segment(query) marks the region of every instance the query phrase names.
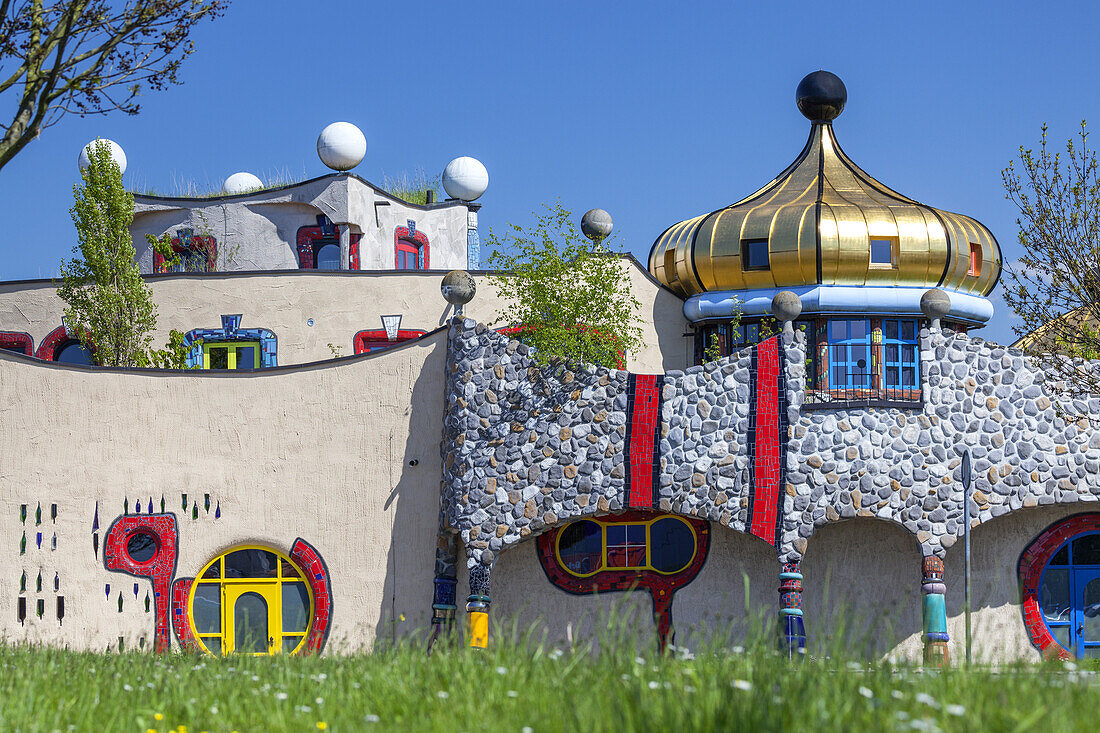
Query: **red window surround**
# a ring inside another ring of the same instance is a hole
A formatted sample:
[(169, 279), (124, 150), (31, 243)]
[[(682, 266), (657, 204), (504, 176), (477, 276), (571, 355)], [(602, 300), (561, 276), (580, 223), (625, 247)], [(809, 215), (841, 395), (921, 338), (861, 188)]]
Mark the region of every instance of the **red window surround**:
[[(427, 236), (418, 229), (411, 234), (409, 228), (400, 226), (395, 228), (394, 240), (395, 244), (395, 269), (430, 269), (430, 245)], [(422, 259), (422, 267), (414, 268), (399, 268), (399, 252), (413, 253)]]
[[(314, 250), (314, 241), (319, 240), (340, 241), (340, 227), (332, 223), (324, 214), (316, 216), (317, 225), (300, 227), (297, 231), (296, 240), (299, 262), (299, 269), (315, 269)], [(359, 245), (361, 234), (350, 234), (349, 269), (359, 270)]]
[[(181, 253), (195, 251), (204, 251), (206, 255), (206, 271), (215, 272), (217, 242), (215, 237), (194, 235), (192, 229), (180, 229), (171, 240), (172, 249), (176, 253)], [(154, 273), (166, 273), (168, 270), (162, 255), (154, 250)]]
[(395, 341), (388, 340), (386, 332), (383, 328), (382, 330), (363, 330), (357, 333), (354, 338), (354, 354), (360, 354), (382, 349), (423, 336), (426, 332), (422, 330), (399, 330)]
[(0, 331), (0, 349), (9, 350), (21, 350), (22, 353), (28, 356), (33, 356), (33, 339), (28, 333)]
[[(556, 547), (559, 535), (567, 525), (563, 525), (537, 536), (537, 550), (540, 562), (549, 582), (570, 594), (583, 595), (615, 591), (648, 590), (652, 597), (660, 644), (663, 649), (672, 628), (672, 602), (675, 592), (692, 581), (704, 565), (709, 549), (709, 525), (705, 521), (681, 516), (694, 530), (696, 541), (695, 553), (690, 563), (680, 571), (668, 575), (647, 569), (625, 568), (604, 568), (586, 577), (579, 577), (568, 571), (559, 561)], [(583, 519), (607, 525), (635, 522), (646, 522), (655, 518), (655, 513), (643, 511), (629, 511), (604, 517), (583, 517)]]
[(1065, 541), (1077, 535), (1100, 529), (1100, 513), (1085, 513), (1072, 516), (1057, 522), (1049, 527), (1024, 549), (1018, 562), (1018, 574), (1022, 595), (1022, 608), (1025, 627), (1033, 645), (1047, 658), (1073, 659), (1074, 655), (1061, 646), (1054, 638), (1044, 620), (1039, 601), (1039, 591), (1043, 572), (1055, 553)]

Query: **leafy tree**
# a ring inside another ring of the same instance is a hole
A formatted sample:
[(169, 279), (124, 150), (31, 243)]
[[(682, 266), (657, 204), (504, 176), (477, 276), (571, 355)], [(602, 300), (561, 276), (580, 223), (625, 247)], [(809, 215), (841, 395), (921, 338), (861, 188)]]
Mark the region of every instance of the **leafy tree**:
[(15, 105), (9, 122), (0, 123), (0, 169), (28, 143), (68, 113), (101, 114), (118, 110), (130, 115), (139, 113), (138, 97), (144, 87), (159, 90), (168, 85), (180, 83), (177, 75), (183, 60), (195, 50), (189, 36), (195, 25), (204, 18), (214, 18), (222, 14), (229, 0), (63, 0), (0, 0), (0, 94), (10, 92)]
[(621, 259), (603, 245), (596, 252), (574, 223), (574, 214), (559, 203), (547, 205), (530, 231), (511, 223), (504, 237), (498, 238), (491, 229), (487, 244), (492, 248), (489, 265), (507, 273), (490, 279), (505, 304), (498, 315), (506, 322), (522, 326), (522, 341), (534, 349), (534, 357), (544, 364), (556, 357), (621, 368), (623, 355), (635, 352), (643, 345), (637, 314), (641, 306), (631, 291), (629, 272)]
[[(74, 187), (74, 204), (70, 212), (77, 230), (78, 244), (73, 248), (74, 258), (61, 264), (62, 281), (57, 294), (66, 304), (65, 322), (94, 357), (97, 364), (118, 367), (183, 367), (186, 354), (182, 332), (172, 331), (167, 349), (150, 350), (151, 334), (156, 324), (156, 308), (149, 288), (140, 276), (129, 228), (134, 216), (134, 198), (123, 186), (121, 173), (105, 143), (93, 146), (89, 166), (82, 171), (82, 182)], [(151, 242), (164, 256), (173, 257), (168, 237), (158, 240), (149, 237)]]
[(1100, 355), (1100, 218), (1100, 178), (1095, 151), (1088, 146), (1086, 123), (1082, 121), (1077, 138), (1066, 141), (1065, 154), (1049, 150), (1046, 124), (1043, 128), (1038, 152), (1020, 146), (1018, 171), (1014, 161), (1002, 173), (1007, 196), (1018, 208), (1019, 241), (1024, 253), (1015, 266), (1007, 267), (1008, 281), (1003, 298), (1020, 319), (1014, 329), (1021, 338), (1020, 345), (1032, 354), (1047, 374), (1050, 385), (1067, 396), (1100, 392), (1100, 369), (1087, 361)]

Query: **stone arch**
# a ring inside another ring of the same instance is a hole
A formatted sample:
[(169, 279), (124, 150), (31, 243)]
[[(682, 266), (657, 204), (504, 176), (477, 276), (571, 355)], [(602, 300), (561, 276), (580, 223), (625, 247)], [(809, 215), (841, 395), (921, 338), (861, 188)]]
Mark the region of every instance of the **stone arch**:
[(859, 656), (877, 657), (893, 653), (920, 659), (922, 646), (921, 591), (921, 548), (912, 534), (897, 523), (862, 517), (822, 526), (812, 537), (801, 565), (803, 576), (803, 606), (808, 648), (813, 653), (845, 652)]

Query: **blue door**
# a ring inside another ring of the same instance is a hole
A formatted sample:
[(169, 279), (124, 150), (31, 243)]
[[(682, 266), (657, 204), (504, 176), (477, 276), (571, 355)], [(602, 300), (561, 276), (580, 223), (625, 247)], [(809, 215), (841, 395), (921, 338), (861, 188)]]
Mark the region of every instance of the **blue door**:
[(1074, 574), (1076, 602), (1073, 610), (1076, 633), (1076, 655), (1079, 659), (1100, 657), (1100, 569), (1075, 569)]

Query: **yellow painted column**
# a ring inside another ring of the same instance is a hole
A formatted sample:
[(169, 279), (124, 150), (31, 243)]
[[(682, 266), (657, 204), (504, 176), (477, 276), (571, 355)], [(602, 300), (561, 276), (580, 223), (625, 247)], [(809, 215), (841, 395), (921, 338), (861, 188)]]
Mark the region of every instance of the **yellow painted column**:
[(467, 599), (466, 605), (468, 629), (468, 643), (471, 648), (486, 648), (488, 644), (489, 629), (490, 585), (490, 569), (482, 565), (478, 565), (470, 569), (470, 594)]

